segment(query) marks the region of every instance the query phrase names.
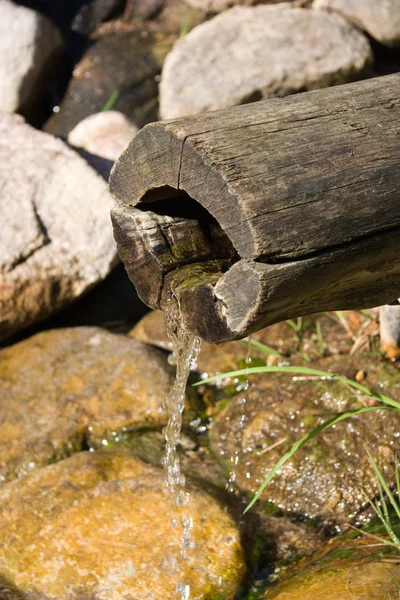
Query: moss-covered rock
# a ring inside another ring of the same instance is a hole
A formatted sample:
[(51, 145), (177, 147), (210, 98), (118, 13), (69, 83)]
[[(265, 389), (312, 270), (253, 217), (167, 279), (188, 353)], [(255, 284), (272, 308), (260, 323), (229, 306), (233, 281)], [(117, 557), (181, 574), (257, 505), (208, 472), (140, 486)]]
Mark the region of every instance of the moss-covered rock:
[(352, 600), (381, 600), (398, 597), (398, 589), (393, 579), (400, 582), (400, 562), (396, 561), (398, 555), (385, 546), (381, 546), (374, 540), (352, 534), (331, 540), (327, 545), (310, 559), (302, 562), (297, 566), (294, 574), (274, 588), (267, 590), (264, 597), (269, 600)]
[(53, 462), (89, 446), (99, 446), (118, 430), (148, 426), (160, 426), (166, 418), (158, 412), (158, 407), (167, 394), (172, 383), (173, 369), (168, 365), (166, 355), (157, 349), (124, 336), (112, 334), (99, 328), (81, 327), (44, 332), (20, 343), (0, 351), (0, 421), (2, 425), (0, 436), (0, 477), (7, 478), (23, 475), (35, 466)]
[[(131, 598), (159, 600), (172, 599), (175, 585), (181, 582), (191, 585), (191, 597), (212, 600), (218, 592), (227, 600), (232, 599), (245, 572), (242, 547), (238, 530), (225, 508), (204, 491), (189, 483), (190, 501), (186, 507), (178, 506), (165, 485), (163, 471), (148, 465), (135, 458), (126, 450), (105, 450), (82, 452), (56, 464), (38, 469), (22, 479), (5, 484), (0, 490), (0, 510), (2, 517), (0, 532), (0, 574), (23, 594), (27, 600), (70, 600), (88, 598), (121, 600)], [(178, 558), (181, 547), (181, 518), (188, 514), (193, 520), (192, 534), (197, 548), (187, 551), (187, 559)], [(173, 573), (164, 565), (177, 557), (177, 573)]]

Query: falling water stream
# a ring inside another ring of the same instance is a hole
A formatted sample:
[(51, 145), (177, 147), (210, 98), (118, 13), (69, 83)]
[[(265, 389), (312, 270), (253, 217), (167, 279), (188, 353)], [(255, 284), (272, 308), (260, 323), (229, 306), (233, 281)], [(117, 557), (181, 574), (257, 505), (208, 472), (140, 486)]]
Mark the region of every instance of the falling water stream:
[[(176, 377), (172, 389), (160, 408), (160, 411), (168, 416), (168, 423), (164, 430), (165, 440), (165, 450), (163, 462), (166, 475), (166, 485), (174, 497), (177, 506), (188, 506), (190, 495), (185, 486), (185, 477), (181, 472), (178, 449), (182, 424), (182, 414), (184, 409), (186, 384), (189, 374), (200, 351), (201, 341), (197, 336), (184, 330), (180, 324), (179, 307), (175, 298), (171, 297), (164, 309), (164, 314), (167, 332), (173, 346), (173, 351), (169, 359), (171, 364), (176, 364)], [(175, 529), (180, 526), (181, 532), (180, 544), (181, 546), (180, 555), (176, 557), (172, 556), (167, 557), (166, 562), (169, 573), (174, 575), (178, 570), (178, 560), (185, 560), (187, 552), (195, 548), (195, 542), (192, 533), (193, 522), (189, 506), (187, 513), (182, 515), (180, 524), (172, 520), (171, 526)], [(190, 582), (180, 581), (174, 590), (180, 600), (190, 600)]]

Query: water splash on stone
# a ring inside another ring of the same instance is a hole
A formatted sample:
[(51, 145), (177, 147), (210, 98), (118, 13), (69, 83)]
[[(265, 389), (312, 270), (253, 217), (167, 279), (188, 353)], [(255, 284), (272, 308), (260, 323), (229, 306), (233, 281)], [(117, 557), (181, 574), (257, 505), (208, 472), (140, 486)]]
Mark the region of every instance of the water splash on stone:
[[(175, 497), (175, 501), (178, 506), (187, 506), (190, 499), (190, 494), (185, 487), (185, 477), (181, 472), (178, 448), (180, 441), (182, 422), (182, 415), (184, 408), (187, 379), (200, 351), (201, 341), (197, 336), (184, 330), (180, 324), (179, 307), (175, 298), (171, 297), (164, 307), (164, 312), (167, 334), (173, 345), (173, 351), (169, 358), (169, 362), (176, 365), (176, 377), (172, 389), (160, 408), (160, 411), (168, 416), (168, 423), (164, 430), (165, 440), (165, 452), (163, 462), (166, 475), (166, 486)], [(180, 522), (181, 534), (180, 540), (181, 544), (180, 559), (186, 559), (187, 551), (195, 549), (195, 541), (192, 534), (193, 520), (189, 513), (182, 515)], [(190, 600), (190, 584), (180, 581), (175, 588), (175, 594), (182, 600)], [(178, 524), (175, 520), (171, 525), (175, 530)], [(170, 561), (177, 565), (176, 559), (169, 557)]]

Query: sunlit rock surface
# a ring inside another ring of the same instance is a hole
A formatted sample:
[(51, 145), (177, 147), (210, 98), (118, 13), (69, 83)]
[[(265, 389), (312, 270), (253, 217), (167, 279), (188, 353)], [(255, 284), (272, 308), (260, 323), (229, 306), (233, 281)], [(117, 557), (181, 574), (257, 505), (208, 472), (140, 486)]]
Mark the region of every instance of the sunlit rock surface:
[(105, 278), (119, 261), (110, 223), (111, 198), (105, 180), (73, 150), (61, 140), (32, 128), (18, 115), (0, 113), (0, 176), (1, 184), (0, 211), (2, 219), (2, 230), (0, 238), (0, 339), (50, 315), (71, 303)]
[(59, 57), (63, 46), (62, 36), (52, 22), (38, 12), (16, 4), (8, 0), (0, 0), (0, 111), (12, 112), (29, 110), (43, 95), (42, 85), (47, 71), (52, 68)]
[[(232, 600), (245, 571), (243, 552), (237, 527), (225, 509), (208, 494), (189, 483), (191, 497), (189, 506), (179, 507), (165, 486), (163, 470), (146, 465), (126, 451), (101, 450), (92, 453), (83, 452), (53, 465), (39, 469), (23, 479), (4, 485), (0, 490), (0, 510), (2, 517), (0, 532), (0, 574), (24, 594), (24, 600), (76, 600), (84, 598), (119, 600), (137, 598), (149, 600), (172, 600), (177, 582), (191, 583), (191, 598), (209, 600), (219, 597)], [(170, 574), (171, 560), (180, 553), (180, 519), (188, 514), (194, 519), (192, 532), (197, 548), (187, 551), (187, 559), (178, 560), (178, 573)], [(175, 530), (170, 523), (174, 518), (178, 524)]]
[(270, 600), (350, 600), (354, 598), (358, 600), (382, 600), (386, 598), (396, 598), (399, 593), (395, 581), (400, 581), (400, 565), (396, 558), (399, 554), (380, 543), (375, 539), (354, 533), (332, 540), (309, 560), (303, 561), (286, 575), (287, 579), (276, 587), (268, 590), (263, 598)]
[(0, 474), (2, 478), (21, 476), (37, 466), (50, 463), (88, 447), (101, 445), (103, 439), (113, 438), (113, 433), (124, 428), (136, 428), (140, 426), (158, 426), (166, 420), (158, 411), (159, 406), (168, 393), (173, 373), (163, 352), (128, 337), (112, 334), (99, 328), (81, 327), (44, 332), (20, 343), (0, 351)]
[(342, 16), (359, 28), (366, 31), (379, 42), (388, 46), (400, 47), (400, 0), (314, 0), (313, 7), (317, 9), (322, 9), (336, 13)]
[(182, 39), (177, 41), (164, 62), (160, 87), (160, 114), (164, 120), (233, 106), (273, 96), (326, 87), (362, 77), (372, 62), (372, 54), (367, 38), (338, 15), (304, 9), (291, 8), (283, 9), (272, 6), (235, 7), (198, 26)]
[[(283, 509), (299, 514), (339, 524), (355, 518), (366, 502), (363, 490), (372, 497), (377, 493), (376, 479), (366, 453), (366, 447), (371, 452), (390, 482), (394, 482), (393, 460), (400, 447), (400, 416), (398, 412), (380, 410), (343, 421), (325, 430), (302, 447), (281, 469), (262, 494), (262, 500), (269, 500)], [(230, 457), (234, 456), (238, 445), (240, 459), (236, 469), (236, 483), (241, 489), (254, 494), (272, 467), (290, 446), (307, 432), (337, 413), (369, 405), (375, 402), (362, 393), (358, 394), (341, 383), (306, 375), (302, 376), (274, 373), (261, 376), (248, 392), (240, 392), (217, 417), (210, 433), (212, 445), (217, 457), (229, 467)], [(353, 380), (363, 372), (363, 384), (398, 400), (400, 396), (400, 377), (396, 367), (366, 356), (348, 357), (335, 356), (312, 362), (311, 367), (343, 375)]]

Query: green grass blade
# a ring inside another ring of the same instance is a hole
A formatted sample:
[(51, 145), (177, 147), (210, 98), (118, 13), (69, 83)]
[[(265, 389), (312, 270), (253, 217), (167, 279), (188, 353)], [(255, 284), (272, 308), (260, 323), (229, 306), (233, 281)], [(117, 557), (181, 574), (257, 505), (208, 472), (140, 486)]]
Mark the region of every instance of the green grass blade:
[(349, 583), (347, 583), (347, 589), (352, 600), (357, 600), (351, 588)]
[(114, 91), (108, 99), (102, 109), (102, 112), (105, 112), (111, 110), (117, 101), (120, 95), (120, 91), (118, 90), (114, 90)]
[(322, 333), (321, 326), (319, 321), (316, 322), (316, 327), (318, 342), (318, 350), (321, 355), (323, 355), (324, 346), (323, 342), (323, 338)]
[[(282, 358), (282, 356), (274, 349), (265, 344), (262, 343), (254, 339), (250, 339), (251, 346), (255, 349), (265, 354), (274, 356), (278, 358)], [(247, 344), (249, 342), (249, 338), (246, 338), (242, 341)]]
[(297, 334), (301, 329), (302, 325), (301, 321), (300, 323), (297, 323), (291, 319), (289, 319), (285, 321)]
[(385, 515), (379, 506), (379, 504), (373, 502), (365, 493), (365, 496), (375, 513), (381, 522), (385, 530), (392, 541), (391, 542), (384, 538), (379, 536), (375, 536), (380, 539), (383, 544), (393, 547), (398, 550), (400, 542), (396, 535), (394, 531), (389, 517)]
[(390, 574), (390, 576), (393, 582), (397, 587), (400, 591), (400, 585), (394, 577)]
[(367, 454), (370, 461), (374, 469), (376, 477), (378, 481), (385, 493), (389, 500), (399, 519), (400, 519), (400, 508), (399, 504), (394, 497), (382, 473), (370, 452), (366, 449)]
[(193, 19), (194, 13), (192, 9), (189, 9), (187, 16), (185, 20), (182, 24), (180, 28), (179, 35), (179, 39), (180, 39), (184, 37), (189, 33), (192, 28)]
[(289, 450), (283, 455), (270, 471), (253, 498), (246, 508), (244, 512), (245, 513), (255, 504), (268, 484), (282, 466), (303, 446), (310, 440), (317, 436), (325, 429), (341, 421), (361, 414), (378, 410), (395, 410), (391, 407), (381, 406), (374, 406), (370, 407), (363, 407), (359, 409), (338, 414), (329, 419), (306, 434), (299, 440), (293, 444)]
[(304, 375), (317, 376), (323, 378), (327, 378), (341, 382), (352, 387), (362, 392), (368, 396), (374, 398), (387, 405), (400, 410), (400, 403), (384, 395), (374, 391), (355, 381), (336, 374), (307, 367), (295, 366), (261, 366), (259, 367), (251, 367), (247, 369), (242, 369), (218, 375), (200, 381), (193, 385), (201, 385), (205, 383), (209, 383), (219, 381), (223, 379), (237, 377), (243, 375), (247, 375), (278, 372), (281, 373), (291, 373), (295, 375)]

